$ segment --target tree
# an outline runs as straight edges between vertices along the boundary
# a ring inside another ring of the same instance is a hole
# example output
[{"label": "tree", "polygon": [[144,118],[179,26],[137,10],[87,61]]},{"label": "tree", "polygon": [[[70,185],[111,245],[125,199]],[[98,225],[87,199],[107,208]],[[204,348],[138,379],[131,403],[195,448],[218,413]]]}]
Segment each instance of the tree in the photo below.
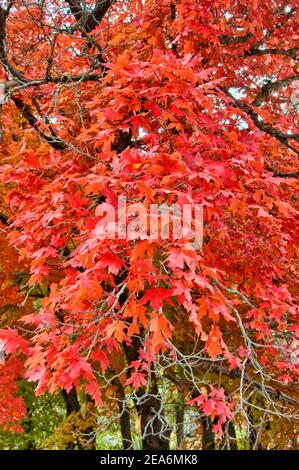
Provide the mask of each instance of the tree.
[{"label": "tree", "polygon": [[[197,0],[84,0],[6,0],[0,9],[0,61],[3,75],[2,100],[1,215],[3,244],[19,258],[4,268],[5,278],[10,273],[9,289],[23,297],[14,323],[5,321],[0,336],[3,353],[2,379],[9,383],[10,423],[17,424],[25,411],[15,383],[19,376],[36,383],[36,395],[62,391],[69,411],[80,412],[80,405],[89,401],[95,410],[107,409],[103,430],[119,421],[124,449],[134,447],[132,423],[138,423],[143,449],[169,449],[171,432],[177,429],[178,446],[184,445],[184,416],[190,407],[198,418],[197,428],[207,448],[294,446],[298,369],[298,297],[296,229],[299,139],[297,115],[299,81],[296,38],[296,3],[272,0],[222,0],[201,2]],[[163,218],[158,238],[145,228],[147,219],[158,221],[150,210],[176,210],[179,215],[186,205],[192,213],[203,207],[203,243],[190,243],[190,234],[201,228],[195,223],[177,236],[175,223]],[[19,262],[26,263],[26,280],[19,286],[14,276]],[[96,425],[82,432],[84,446],[100,429]],[[114,232],[113,210],[118,220],[118,234]],[[125,196],[129,212],[121,214]],[[1,251],[1,265],[6,254]]]}]

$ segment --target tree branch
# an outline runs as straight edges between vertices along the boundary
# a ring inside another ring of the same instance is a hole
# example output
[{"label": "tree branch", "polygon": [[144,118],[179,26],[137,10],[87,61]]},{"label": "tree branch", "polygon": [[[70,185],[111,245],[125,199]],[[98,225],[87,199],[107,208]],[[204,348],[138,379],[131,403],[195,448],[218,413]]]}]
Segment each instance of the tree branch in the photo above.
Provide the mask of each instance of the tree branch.
[{"label": "tree branch", "polygon": [[273,176],[283,178],[298,178],[299,176],[299,171],[291,172],[284,172],[276,171],[270,168],[266,168],[266,171],[272,172],[273,174]]},{"label": "tree branch", "polygon": [[251,56],[255,55],[259,56],[264,55],[283,55],[288,56],[294,59],[298,58],[297,57],[297,53],[299,52],[299,47],[294,47],[290,49],[271,48],[265,49],[259,49],[255,46],[253,46],[249,51],[245,51],[245,57],[247,56]]},{"label": "tree branch", "polygon": [[56,134],[52,129],[49,135],[40,130],[39,127],[37,118],[34,115],[29,105],[25,104],[19,97],[13,96],[12,99],[16,106],[21,112],[23,116],[34,129],[39,133],[41,137],[49,143],[54,149],[59,150],[65,150],[67,147],[63,140],[59,138]]},{"label": "tree branch", "polygon": [[93,10],[89,13],[84,12],[81,7],[77,0],[66,0],[70,8],[70,9],[76,20],[80,25],[82,29],[85,33],[89,33],[98,26],[108,10],[112,4],[113,4],[114,0],[98,0]]},{"label": "tree branch", "polygon": [[261,90],[255,98],[253,102],[250,104],[255,107],[259,107],[268,96],[271,93],[276,90],[280,89],[289,85],[294,82],[294,81],[299,80],[299,74],[291,76],[290,76],[280,80],[278,80],[274,82],[270,82],[262,86]]},{"label": "tree branch", "polygon": [[247,104],[237,99],[230,93],[228,89],[224,87],[219,87],[227,96],[231,98],[234,104],[241,110],[249,116],[256,126],[258,128],[262,131],[273,137],[299,155],[299,151],[293,147],[287,142],[290,140],[294,140],[299,142],[299,134],[288,134],[281,131],[268,124],[267,124],[260,120],[260,116]]},{"label": "tree branch", "polygon": [[224,45],[228,45],[245,43],[253,37],[253,35],[251,32],[247,32],[246,35],[242,36],[238,36],[234,37],[230,35],[221,35],[219,38],[221,44]]}]

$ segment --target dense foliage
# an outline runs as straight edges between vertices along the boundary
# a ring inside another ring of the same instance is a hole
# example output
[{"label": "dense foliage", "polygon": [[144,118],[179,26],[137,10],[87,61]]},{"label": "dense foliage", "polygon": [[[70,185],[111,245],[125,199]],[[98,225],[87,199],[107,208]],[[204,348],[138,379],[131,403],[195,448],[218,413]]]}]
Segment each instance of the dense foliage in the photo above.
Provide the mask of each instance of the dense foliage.
[{"label": "dense foliage", "polygon": [[[133,448],[156,449],[179,448],[296,448],[298,415],[298,222],[299,129],[298,123],[299,85],[297,11],[295,0],[7,0],[1,2],[0,17],[1,108],[0,307],[1,328],[0,423],[3,431],[0,444],[4,448]],[[188,242],[187,232],[176,238],[169,223],[170,236],[155,238],[137,225],[140,206],[149,210],[152,205],[203,207],[203,235],[201,248]],[[111,237],[109,224],[98,226],[108,205],[117,211],[120,196],[135,208],[127,214],[126,224],[136,224],[133,235]]]}]

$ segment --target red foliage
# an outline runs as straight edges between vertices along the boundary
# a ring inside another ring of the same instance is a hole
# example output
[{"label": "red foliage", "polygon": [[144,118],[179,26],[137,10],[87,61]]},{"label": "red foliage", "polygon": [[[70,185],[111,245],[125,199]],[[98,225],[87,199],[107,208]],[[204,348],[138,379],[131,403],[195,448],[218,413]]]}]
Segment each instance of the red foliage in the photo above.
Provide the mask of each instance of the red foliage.
[{"label": "red foliage", "polygon": [[[24,316],[23,321],[32,332],[25,334],[28,346],[19,338],[23,331],[1,330],[1,336],[8,359],[2,369],[1,381],[15,397],[13,381],[21,372],[9,374],[16,354],[27,356],[25,366],[27,380],[37,382],[37,393],[75,387],[91,395],[98,404],[103,403],[97,373],[123,367],[124,351],[139,336],[139,362],[129,364],[130,374],[124,370],[125,383],[137,389],[148,383],[152,366],[162,353],[177,360],[176,346],[190,341],[199,346],[205,359],[224,359],[229,371],[247,368],[249,375],[258,374],[260,364],[269,378],[288,383],[298,380],[298,335],[297,226],[298,135],[292,94],[296,83],[295,2],[288,2],[290,10],[281,9],[285,2],[262,0],[249,1],[137,0],[128,2],[115,2],[89,33],[93,39],[87,41],[83,28],[74,35],[66,32],[77,23],[69,10],[59,9],[60,1],[52,3],[51,19],[32,5],[24,8],[20,2],[7,18],[7,33],[10,46],[7,58],[0,58],[6,70],[5,60],[13,64],[9,74],[20,80],[20,86],[3,108],[2,179],[7,191],[4,203],[12,222],[5,228],[9,242],[30,266],[29,288],[40,284],[45,292],[40,309]],[[204,226],[202,251],[186,245],[186,237],[154,240],[145,232],[140,237],[110,238],[104,230],[100,238],[94,229],[101,218],[99,204],[109,204],[117,210],[118,196],[125,196],[130,204],[142,203],[147,209],[152,204],[203,205]],[[221,425],[233,415],[222,389],[217,391],[211,384],[210,391],[193,400],[212,419],[219,417],[213,429],[220,435]],[[22,414],[22,405],[16,400],[14,421]],[[41,18],[51,23],[44,32]],[[59,32],[50,51],[55,29]]]}]

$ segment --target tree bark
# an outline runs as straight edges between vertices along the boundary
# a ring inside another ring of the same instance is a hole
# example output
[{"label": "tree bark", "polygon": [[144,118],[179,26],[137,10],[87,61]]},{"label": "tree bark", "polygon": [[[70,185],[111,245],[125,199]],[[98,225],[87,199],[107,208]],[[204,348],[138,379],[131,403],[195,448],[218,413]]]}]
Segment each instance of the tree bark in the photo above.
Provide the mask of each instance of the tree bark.
[{"label": "tree bark", "polygon": [[176,404],[176,432],[177,444],[177,448],[180,449],[185,437],[184,424],[184,419],[185,407],[184,403],[180,404]]},{"label": "tree bark", "polygon": [[132,450],[133,448],[131,429],[130,413],[126,404],[125,399],[125,394],[124,387],[117,378],[114,382],[117,388],[117,393],[118,399],[120,427],[122,437],[123,449],[126,450]]},{"label": "tree bark", "polygon": [[[84,430],[84,432],[80,431],[80,434],[82,434],[82,439],[73,442],[68,445],[67,449],[70,450],[74,449],[76,446],[80,449],[95,449],[96,447],[94,428],[91,426]],[[76,388],[73,386],[69,393],[62,389],[62,395],[66,405],[67,416],[74,412],[79,414],[80,410],[80,405],[77,394]]]},{"label": "tree bark", "polygon": [[202,449],[205,450],[215,450],[215,436],[213,432],[212,431],[212,423],[210,417],[205,417],[207,418],[202,418],[201,422],[202,424]]},{"label": "tree bark", "polygon": [[80,405],[78,399],[76,390],[74,386],[73,386],[69,393],[64,390],[63,388],[62,393],[62,395],[66,405],[67,416],[68,416],[73,412],[79,412],[80,410]]}]

